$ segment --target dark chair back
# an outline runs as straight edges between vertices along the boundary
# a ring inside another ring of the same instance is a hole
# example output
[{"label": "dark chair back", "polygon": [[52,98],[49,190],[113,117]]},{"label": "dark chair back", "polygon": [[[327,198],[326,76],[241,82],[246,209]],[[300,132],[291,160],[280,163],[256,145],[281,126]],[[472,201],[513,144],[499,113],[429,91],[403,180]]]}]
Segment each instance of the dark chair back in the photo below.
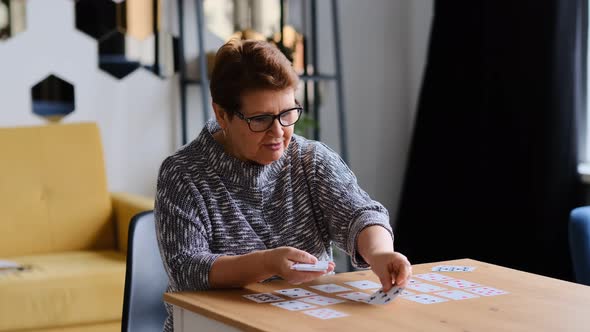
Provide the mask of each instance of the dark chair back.
[{"label": "dark chair back", "polygon": [[122,332],[147,332],[156,331],[161,332],[167,315],[163,300],[163,295],[166,290],[168,283],[167,275],[164,269],[157,243],[153,210],[136,214],[130,223],[128,241],[128,246],[122,321]]},{"label": "dark chair back", "polygon": [[590,286],[590,206],[584,206],[572,210],[569,222],[569,235],[570,247],[576,282]]}]

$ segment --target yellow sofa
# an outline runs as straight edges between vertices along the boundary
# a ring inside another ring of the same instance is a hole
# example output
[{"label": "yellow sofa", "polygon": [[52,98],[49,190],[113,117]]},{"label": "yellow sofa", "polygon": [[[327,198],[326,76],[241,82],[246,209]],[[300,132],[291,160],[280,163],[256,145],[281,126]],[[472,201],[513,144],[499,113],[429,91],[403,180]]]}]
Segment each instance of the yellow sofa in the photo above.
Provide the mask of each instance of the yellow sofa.
[{"label": "yellow sofa", "polygon": [[94,123],[80,123],[14,128],[0,128],[0,259],[21,263],[26,268],[16,271],[0,271],[0,331],[90,331],[95,332],[120,331],[124,284],[128,224],[133,214],[153,208],[153,199],[123,193],[113,194],[108,192],[99,130]]}]

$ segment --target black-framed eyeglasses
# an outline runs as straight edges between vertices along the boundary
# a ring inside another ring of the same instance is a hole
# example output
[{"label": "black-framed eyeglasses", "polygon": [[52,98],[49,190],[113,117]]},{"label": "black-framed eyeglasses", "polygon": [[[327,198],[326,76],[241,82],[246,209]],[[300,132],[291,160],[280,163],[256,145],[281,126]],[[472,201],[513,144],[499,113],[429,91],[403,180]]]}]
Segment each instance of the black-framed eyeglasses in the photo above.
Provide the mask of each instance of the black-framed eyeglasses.
[{"label": "black-framed eyeglasses", "polygon": [[303,108],[298,106],[285,110],[276,115],[260,115],[249,117],[245,117],[242,113],[238,111],[234,111],[239,118],[247,122],[251,131],[256,132],[262,132],[267,130],[273,126],[275,119],[278,119],[281,126],[286,127],[294,125],[300,118]]}]

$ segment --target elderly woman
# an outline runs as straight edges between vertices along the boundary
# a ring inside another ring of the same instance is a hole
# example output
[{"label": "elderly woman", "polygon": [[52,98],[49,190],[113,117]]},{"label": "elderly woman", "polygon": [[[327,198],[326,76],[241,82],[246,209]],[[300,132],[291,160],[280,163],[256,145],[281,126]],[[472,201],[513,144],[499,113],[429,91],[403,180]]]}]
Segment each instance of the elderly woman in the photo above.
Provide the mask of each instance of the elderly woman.
[{"label": "elderly woman", "polygon": [[[218,49],[210,86],[216,120],[210,120],[197,138],[164,161],[159,172],[155,211],[159,246],[169,278],[169,291],[198,290],[240,286],[278,276],[293,284],[308,282],[334,269],[334,263],[330,262],[325,272],[304,272],[291,269],[294,263],[312,263],[332,260],[332,242],[348,253],[356,267],[370,267],[379,278],[386,292],[395,284],[404,286],[411,274],[411,267],[405,256],[394,251],[392,233],[386,209],[358,186],[355,176],[337,154],[325,145],[293,134],[294,126],[303,112],[295,97],[298,77],[288,60],[276,47],[265,42],[233,40]],[[172,328],[171,315],[166,324],[166,331]]]}]

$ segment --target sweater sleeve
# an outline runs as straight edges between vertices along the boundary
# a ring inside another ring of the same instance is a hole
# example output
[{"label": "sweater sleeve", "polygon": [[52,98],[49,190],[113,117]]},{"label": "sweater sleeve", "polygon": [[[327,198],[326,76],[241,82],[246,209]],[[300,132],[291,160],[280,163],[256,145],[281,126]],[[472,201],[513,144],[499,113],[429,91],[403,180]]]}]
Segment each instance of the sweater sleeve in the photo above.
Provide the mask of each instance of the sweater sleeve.
[{"label": "sweater sleeve", "polygon": [[174,166],[172,159],[168,158],[162,165],[158,176],[155,207],[155,216],[157,237],[162,259],[172,287],[177,291],[194,290],[202,290],[210,288],[209,281],[209,272],[214,262],[221,255],[210,253],[209,242],[205,226],[199,217],[198,208],[194,192],[190,190],[189,182],[185,180],[180,168]]},{"label": "sweater sleeve", "polygon": [[312,161],[314,172],[312,179],[312,192],[322,212],[323,217],[332,239],[336,245],[347,252],[352,257],[352,262],[355,267],[365,268],[369,266],[357,251],[357,238],[361,231],[368,226],[379,225],[387,229],[393,238],[393,233],[389,221],[388,211],[379,202],[372,200],[366,192],[358,186],[355,176],[338,154],[322,143],[317,142],[314,149]]}]

